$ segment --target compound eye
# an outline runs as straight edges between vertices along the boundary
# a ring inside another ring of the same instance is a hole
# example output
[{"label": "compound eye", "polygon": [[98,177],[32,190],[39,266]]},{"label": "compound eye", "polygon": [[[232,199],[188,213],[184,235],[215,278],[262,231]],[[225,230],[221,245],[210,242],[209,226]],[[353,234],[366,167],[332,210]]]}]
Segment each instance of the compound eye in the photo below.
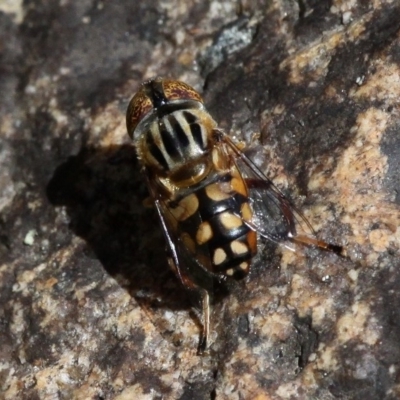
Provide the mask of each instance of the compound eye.
[{"label": "compound eye", "polygon": [[134,132],[137,126],[142,119],[151,111],[153,107],[152,103],[150,99],[147,95],[144,87],[142,87],[134,96],[131,100],[128,107],[126,116],[126,120],[127,130],[130,137],[133,138]]},{"label": "compound eye", "polygon": [[203,103],[203,99],[200,95],[195,89],[183,82],[174,80],[166,79],[162,79],[162,84],[165,97],[168,101],[181,100],[192,100],[197,101]]}]

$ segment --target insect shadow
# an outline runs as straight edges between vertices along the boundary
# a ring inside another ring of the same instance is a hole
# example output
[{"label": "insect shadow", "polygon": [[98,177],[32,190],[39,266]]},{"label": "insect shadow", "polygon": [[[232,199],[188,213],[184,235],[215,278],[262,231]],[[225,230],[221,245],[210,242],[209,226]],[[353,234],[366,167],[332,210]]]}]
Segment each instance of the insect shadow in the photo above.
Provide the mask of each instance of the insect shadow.
[{"label": "insect shadow", "polygon": [[129,145],[121,145],[104,148],[83,148],[77,156],[72,156],[57,168],[47,186],[47,197],[54,206],[65,206],[68,218],[70,229],[87,243],[86,255],[99,260],[106,271],[144,307],[148,309],[164,308],[174,310],[191,309],[197,295],[186,292],[168,266],[165,250],[165,243],[155,210],[144,205],[148,193],[142,178],[133,147]]}]

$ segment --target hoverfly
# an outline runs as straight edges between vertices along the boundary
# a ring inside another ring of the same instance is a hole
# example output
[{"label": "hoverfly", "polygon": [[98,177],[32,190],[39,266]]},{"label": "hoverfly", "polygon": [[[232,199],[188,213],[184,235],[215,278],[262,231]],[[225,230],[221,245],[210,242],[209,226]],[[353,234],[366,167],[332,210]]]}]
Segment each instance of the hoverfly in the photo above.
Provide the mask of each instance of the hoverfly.
[{"label": "hoverfly", "polygon": [[[127,110],[126,120],[128,133],[132,139],[160,220],[168,248],[170,264],[184,286],[200,291],[202,297],[203,327],[199,347],[201,353],[207,346],[210,322],[209,292],[200,280],[196,280],[194,270],[198,270],[211,277],[241,279],[248,275],[252,261],[257,252],[258,236],[277,243],[294,242],[316,246],[342,255],[342,248],[317,239],[309,222],[237,146],[232,141],[227,134],[220,130],[214,120],[204,107],[202,99],[198,92],[183,82],[167,79],[156,78],[145,82],[131,100]],[[295,226],[300,223],[305,224],[312,235],[298,234]]]}]

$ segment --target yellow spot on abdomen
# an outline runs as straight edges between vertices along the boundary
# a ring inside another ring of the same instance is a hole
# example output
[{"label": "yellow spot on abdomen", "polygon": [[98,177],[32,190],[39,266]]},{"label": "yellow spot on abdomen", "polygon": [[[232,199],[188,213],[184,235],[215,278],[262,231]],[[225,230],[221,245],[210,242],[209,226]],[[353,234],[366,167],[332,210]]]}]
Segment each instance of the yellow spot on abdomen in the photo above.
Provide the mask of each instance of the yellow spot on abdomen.
[{"label": "yellow spot on abdomen", "polygon": [[239,266],[243,271],[247,271],[249,268],[249,262],[245,261],[247,262],[242,262]]},{"label": "yellow spot on abdomen", "polygon": [[174,208],[170,207],[169,209],[173,216],[179,221],[183,221],[190,217],[191,216],[197,211],[199,206],[199,202],[197,196],[194,194],[190,194],[179,202],[178,206]]},{"label": "yellow spot on abdomen", "polygon": [[243,220],[247,222],[251,222],[253,215],[253,213],[249,203],[243,203],[241,206],[241,213]]},{"label": "yellow spot on abdomen", "polygon": [[197,231],[196,236],[196,240],[199,245],[206,243],[206,242],[212,238],[213,234],[212,229],[209,222],[206,221],[201,223],[198,230]]},{"label": "yellow spot on abdomen", "polygon": [[238,193],[246,197],[248,197],[248,192],[244,182],[242,178],[236,177],[231,180],[231,184],[233,191]]},{"label": "yellow spot on abdomen", "polygon": [[221,264],[226,260],[227,256],[225,252],[222,248],[217,248],[214,253],[213,259],[213,263],[216,265],[220,265]]},{"label": "yellow spot on abdomen", "polygon": [[234,229],[240,227],[243,223],[241,218],[229,212],[225,212],[220,214],[219,219],[221,223],[226,230],[229,230]]},{"label": "yellow spot on abdomen", "polygon": [[248,252],[248,248],[246,244],[242,242],[235,240],[236,241],[232,241],[230,245],[232,252],[237,255],[243,254]]},{"label": "yellow spot on abdomen", "polygon": [[196,245],[194,241],[191,237],[187,232],[183,232],[180,237],[182,241],[185,246],[191,253],[195,253],[196,251]]},{"label": "yellow spot on abdomen", "polygon": [[210,199],[215,201],[219,201],[227,199],[231,197],[231,196],[230,192],[224,191],[223,192],[221,184],[217,183],[215,183],[208,185],[205,189],[205,191],[207,195]]}]

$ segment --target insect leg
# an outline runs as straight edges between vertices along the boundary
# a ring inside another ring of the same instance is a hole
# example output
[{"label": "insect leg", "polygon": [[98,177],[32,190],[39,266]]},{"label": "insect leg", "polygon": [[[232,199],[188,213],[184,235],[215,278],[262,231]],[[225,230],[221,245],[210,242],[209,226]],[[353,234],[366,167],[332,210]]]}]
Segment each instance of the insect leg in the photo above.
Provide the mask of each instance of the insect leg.
[{"label": "insect leg", "polygon": [[157,211],[162,227],[164,235],[170,255],[168,259],[171,268],[179,278],[183,285],[187,288],[199,292],[202,298],[202,308],[203,324],[202,331],[198,347],[198,355],[202,354],[207,348],[210,326],[210,297],[207,290],[196,285],[180,266],[176,246],[170,235],[164,218],[161,209],[159,201],[157,199],[155,203]]},{"label": "insect leg", "polygon": [[201,293],[202,297],[203,320],[203,328],[201,337],[199,342],[198,349],[198,353],[199,355],[203,354],[207,347],[209,334],[210,324],[210,303],[209,294],[207,290],[203,289],[199,289]]},{"label": "insect leg", "polygon": [[192,280],[184,274],[182,270],[176,265],[172,257],[168,257],[168,261],[171,268],[176,274],[180,279],[183,285],[188,289],[197,291],[201,295],[202,301],[202,315],[203,319],[202,324],[202,330],[198,346],[198,354],[202,355],[207,348],[210,328],[210,296],[207,290],[198,286],[194,284]]},{"label": "insect leg", "polygon": [[346,249],[339,245],[336,245],[328,243],[322,240],[304,235],[296,235],[295,237],[291,238],[293,241],[298,243],[303,244],[310,246],[315,246],[325,250],[330,251],[336,254],[341,256],[346,257],[347,255]]}]

